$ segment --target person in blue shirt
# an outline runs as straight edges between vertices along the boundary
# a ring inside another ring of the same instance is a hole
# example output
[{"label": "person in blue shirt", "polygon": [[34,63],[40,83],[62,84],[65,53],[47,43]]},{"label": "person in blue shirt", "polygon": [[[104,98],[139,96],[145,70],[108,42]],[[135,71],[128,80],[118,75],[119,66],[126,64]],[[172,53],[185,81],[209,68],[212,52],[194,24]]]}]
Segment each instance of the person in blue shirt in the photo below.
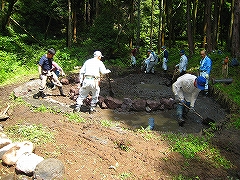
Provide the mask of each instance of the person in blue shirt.
[{"label": "person in blue shirt", "polygon": [[56,85],[59,89],[61,97],[62,96],[66,96],[63,92],[62,85],[59,80],[57,76],[53,71],[52,64],[54,54],[55,56],[55,51],[52,47],[50,50],[49,48],[47,54],[43,55],[40,59],[38,65],[39,77],[41,80],[40,86],[39,88],[39,92],[33,96],[36,100],[37,99],[40,97],[45,98],[46,96],[45,92],[44,94],[44,90],[46,87],[47,79],[49,79],[49,78],[53,81],[54,85]]},{"label": "person in blue shirt", "polygon": [[200,53],[201,58],[200,62],[199,75],[204,77],[205,79],[206,77],[206,82],[204,92],[205,95],[209,94],[208,93],[208,83],[210,74],[212,67],[212,60],[207,56],[206,51],[207,50],[201,50]]},{"label": "person in blue shirt", "polygon": [[186,72],[188,61],[188,59],[186,55],[185,56],[185,51],[184,50],[180,50],[180,57],[181,55],[180,60],[179,64],[178,64],[174,67],[179,69],[178,70],[180,74],[180,76],[184,75]]}]

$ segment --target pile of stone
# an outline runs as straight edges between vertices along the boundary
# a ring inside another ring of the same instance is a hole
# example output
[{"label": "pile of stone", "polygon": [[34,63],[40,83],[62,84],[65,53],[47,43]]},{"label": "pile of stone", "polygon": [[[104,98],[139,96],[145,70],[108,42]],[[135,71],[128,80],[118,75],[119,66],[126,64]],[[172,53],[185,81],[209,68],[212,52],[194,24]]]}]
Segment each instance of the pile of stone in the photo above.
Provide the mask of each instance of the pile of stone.
[{"label": "pile of stone", "polygon": [[16,142],[12,142],[1,130],[0,135],[0,159],[2,160],[2,164],[8,166],[15,166],[16,172],[24,174],[29,176],[33,176],[34,179],[42,179],[46,180],[55,179],[63,179],[64,173],[65,173],[65,169],[63,164],[60,160],[52,158],[44,159],[43,157],[39,156],[34,153],[35,149],[35,145],[31,142],[30,141]]}]

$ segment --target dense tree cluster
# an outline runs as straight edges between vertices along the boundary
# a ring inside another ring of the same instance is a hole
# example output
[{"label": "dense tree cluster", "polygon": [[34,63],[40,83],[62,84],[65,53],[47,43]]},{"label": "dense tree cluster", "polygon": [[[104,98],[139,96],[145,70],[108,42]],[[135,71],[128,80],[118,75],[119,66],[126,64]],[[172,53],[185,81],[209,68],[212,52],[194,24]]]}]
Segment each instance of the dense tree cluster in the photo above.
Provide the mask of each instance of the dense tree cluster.
[{"label": "dense tree cluster", "polygon": [[66,1],[60,0],[33,1],[29,0],[1,0],[1,12],[0,17],[1,33],[7,35],[9,26],[16,26],[32,37],[42,42],[47,39],[66,39],[66,46],[70,47],[74,44],[83,44],[87,42],[92,46],[105,51],[109,57],[116,57],[134,46],[142,46],[160,51],[160,46],[165,45],[171,47],[175,46],[177,40],[186,40],[190,55],[193,54],[197,46],[205,49],[209,52],[223,47],[231,51],[233,57],[240,57],[239,46],[239,18],[240,0],[147,0],[87,0],[83,1],[75,0],[70,0]]}]

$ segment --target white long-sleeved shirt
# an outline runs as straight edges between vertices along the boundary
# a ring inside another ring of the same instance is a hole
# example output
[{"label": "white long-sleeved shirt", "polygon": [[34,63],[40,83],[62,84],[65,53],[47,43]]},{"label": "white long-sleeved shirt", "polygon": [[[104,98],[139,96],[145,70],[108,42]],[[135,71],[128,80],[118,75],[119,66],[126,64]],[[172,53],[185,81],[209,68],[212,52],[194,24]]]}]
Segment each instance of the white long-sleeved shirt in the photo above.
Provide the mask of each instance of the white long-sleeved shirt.
[{"label": "white long-sleeved shirt", "polygon": [[188,62],[188,59],[186,55],[184,54],[180,57],[180,61],[179,64],[175,65],[179,67],[179,71],[181,74],[182,71],[186,71]]},{"label": "white long-sleeved shirt", "polygon": [[201,90],[194,86],[194,83],[197,77],[195,75],[189,74],[185,74],[181,76],[180,76],[174,84],[173,82],[172,89],[172,90],[175,96],[179,98],[179,100],[187,100],[185,101],[190,102],[190,106],[193,107],[194,107],[195,102],[199,93]]},{"label": "white long-sleeved shirt", "polygon": [[89,59],[86,61],[85,62],[80,70],[80,71],[79,75],[80,81],[81,84],[83,80],[83,76],[88,76],[86,75],[91,76],[100,77],[100,74],[106,74],[110,72],[110,70],[106,69],[106,68],[102,61],[100,60],[96,57]]}]

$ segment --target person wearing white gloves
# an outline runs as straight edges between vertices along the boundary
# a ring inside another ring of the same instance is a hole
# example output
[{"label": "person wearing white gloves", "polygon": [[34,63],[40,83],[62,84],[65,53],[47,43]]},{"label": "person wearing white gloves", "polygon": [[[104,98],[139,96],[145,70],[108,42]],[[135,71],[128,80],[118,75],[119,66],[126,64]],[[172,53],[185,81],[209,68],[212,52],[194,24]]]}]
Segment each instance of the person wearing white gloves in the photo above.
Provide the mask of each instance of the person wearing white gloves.
[{"label": "person wearing white gloves", "polygon": [[[197,77],[197,76],[190,74],[185,74],[181,76],[180,76],[174,84],[173,82],[172,89],[172,90],[175,96],[175,100],[178,102],[177,107],[177,119],[179,126],[184,126],[182,125],[186,122],[185,121],[183,118],[184,115],[185,117],[189,109],[191,110],[190,111],[194,112],[194,108],[195,102],[200,91],[205,89],[205,87],[206,79],[202,76]],[[190,108],[186,110],[186,106],[185,108],[184,104]]]},{"label": "person wearing white gloves", "polygon": [[199,75],[204,77],[206,78],[206,82],[204,91],[203,91],[205,96],[206,95],[208,94],[208,82],[210,74],[212,67],[212,61],[207,55],[205,50],[201,50],[200,53],[200,55],[202,59],[200,61]]},{"label": "person wearing white gloves", "polygon": [[76,101],[76,107],[74,111],[79,113],[81,105],[83,105],[83,101],[90,93],[91,91],[92,98],[91,102],[90,113],[96,110],[93,108],[95,107],[98,101],[98,99],[100,91],[99,83],[100,79],[100,74],[107,74],[111,72],[110,70],[106,68],[101,59],[103,57],[101,52],[99,51],[95,51],[93,55],[94,57],[85,61],[85,62],[80,70],[79,76],[80,82],[79,96],[78,97]]}]

